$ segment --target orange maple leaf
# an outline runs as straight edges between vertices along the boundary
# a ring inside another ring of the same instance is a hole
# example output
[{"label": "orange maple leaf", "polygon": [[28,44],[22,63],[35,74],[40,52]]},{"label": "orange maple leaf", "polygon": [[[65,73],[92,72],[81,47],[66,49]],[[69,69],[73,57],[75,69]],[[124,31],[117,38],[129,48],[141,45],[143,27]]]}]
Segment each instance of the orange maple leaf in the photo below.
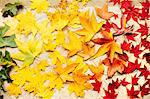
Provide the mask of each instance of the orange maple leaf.
[{"label": "orange maple leaf", "polygon": [[115,14],[112,12],[108,12],[108,4],[107,3],[101,8],[99,8],[95,7],[95,8],[97,15],[104,19],[109,19]]},{"label": "orange maple leaf", "polygon": [[106,31],[102,31],[102,33],[104,37],[105,38],[97,38],[93,40],[92,41],[97,44],[101,45],[101,46],[98,50],[90,59],[93,59],[103,55],[106,53],[109,54],[109,58],[111,61],[112,63],[113,61],[113,59],[116,52],[120,54],[122,54],[122,50],[120,46],[119,47],[119,43],[118,45],[113,38],[112,33],[110,33]]},{"label": "orange maple leaf", "polygon": [[113,63],[110,62],[110,59],[106,58],[103,62],[104,64],[108,66],[108,70],[107,73],[108,77],[112,77],[116,72],[123,73],[126,63],[124,60],[116,58],[113,59]]}]

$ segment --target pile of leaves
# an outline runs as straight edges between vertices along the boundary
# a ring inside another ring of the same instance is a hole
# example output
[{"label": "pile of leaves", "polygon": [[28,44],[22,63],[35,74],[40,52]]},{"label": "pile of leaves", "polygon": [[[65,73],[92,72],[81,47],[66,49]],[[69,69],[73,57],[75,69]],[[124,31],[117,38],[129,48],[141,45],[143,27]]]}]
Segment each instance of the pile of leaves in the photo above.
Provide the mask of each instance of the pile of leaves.
[{"label": "pile of leaves", "polygon": [[[75,94],[80,97],[84,96],[86,90],[90,90],[92,89],[96,91],[105,99],[116,99],[120,93],[117,91],[120,87],[125,88],[127,96],[132,99],[135,98],[139,98],[149,94],[150,82],[150,45],[150,37],[148,23],[150,17],[149,12],[150,2],[147,0],[141,3],[142,8],[135,7],[131,0],[111,0],[104,4],[103,8],[92,6],[93,10],[91,10],[87,7],[88,3],[90,4],[93,0],[73,0],[71,3],[66,0],[61,0],[58,5],[52,6],[48,0],[30,0],[31,4],[29,9],[23,12],[15,13],[11,11],[16,16],[6,25],[0,29],[0,35],[1,39],[0,44],[0,48],[12,47],[11,51],[17,46],[17,52],[11,54],[11,57],[16,60],[18,66],[15,66],[14,73],[9,76],[12,82],[5,88],[9,95],[18,95],[22,94],[22,90],[32,93],[37,97],[50,98],[55,94],[55,89],[59,90],[59,91],[67,85],[68,91]],[[117,12],[112,12],[108,10],[110,3],[120,7],[121,14],[119,16]],[[19,4],[8,4],[16,9]],[[146,81],[142,84],[139,82],[142,78]],[[50,7],[55,9],[55,11],[49,11]],[[118,24],[113,20],[118,20],[120,24]],[[131,78],[132,80],[128,82],[127,78]],[[46,17],[42,18],[43,12]],[[6,10],[10,8],[6,5]],[[85,7],[87,10],[82,11]],[[11,31],[8,32],[9,26]],[[108,72],[104,75],[104,71]],[[103,90],[104,95],[101,94]],[[107,87],[105,86],[107,81]],[[136,27],[138,24],[139,28]],[[93,62],[96,61],[96,64]]]}]

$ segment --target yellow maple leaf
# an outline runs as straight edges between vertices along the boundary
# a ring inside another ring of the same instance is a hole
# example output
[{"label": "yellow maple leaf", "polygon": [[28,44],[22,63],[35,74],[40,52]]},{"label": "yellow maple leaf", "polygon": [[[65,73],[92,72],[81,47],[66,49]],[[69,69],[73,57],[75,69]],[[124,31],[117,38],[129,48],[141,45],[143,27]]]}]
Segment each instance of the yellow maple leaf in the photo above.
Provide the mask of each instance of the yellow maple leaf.
[{"label": "yellow maple leaf", "polygon": [[21,90],[20,87],[19,87],[16,85],[12,83],[13,84],[9,84],[6,88],[7,91],[9,95],[13,95],[17,96],[21,94]]},{"label": "yellow maple leaf", "polygon": [[13,58],[17,60],[19,60],[23,62],[24,63],[20,66],[23,67],[31,65],[36,57],[37,56],[41,53],[42,49],[42,42],[38,41],[40,40],[35,40],[37,39],[33,36],[26,42],[24,42],[19,39],[19,37],[16,38],[15,41],[17,45],[19,50],[21,51],[16,53],[15,53],[11,55],[12,57]]},{"label": "yellow maple leaf", "polygon": [[102,26],[104,22],[102,22],[98,23],[95,17],[94,13],[92,13],[91,17],[88,10],[87,12],[83,13],[81,13],[80,18],[79,16],[81,24],[83,27],[84,28],[76,31],[77,34],[85,37],[84,40],[86,42],[90,41],[93,37],[100,29]]},{"label": "yellow maple leaf", "polygon": [[48,13],[48,18],[50,19],[51,23],[50,31],[52,32],[56,30],[61,30],[66,26],[68,25],[69,19],[68,15],[67,14],[62,12],[58,10],[56,11],[54,12],[56,13]]},{"label": "yellow maple leaf", "polygon": [[79,69],[79,70],[73,73],[73,77],[74,81],[70,83],[68,89],[70,93],[75,92],[76,95],[79,96],[84,96],[84,90],[88,90],[92,88],[92,85],[88,82],[87,82],[90,78],[90,76],[84,74],[83,69]]},{"label": "yellow maple leaf", "polygon": [[62,67],[62,65],[60,61],[58,59],[56,65],[56,66],[54,70],[55,72],[56,73],[50,72],[49,75],[49,79],[50,81],[49,86],[51,89],[55,87],[59,90],[64,86],[62,85],[68,81],[73,81],[73,79],[71,75],[69,74],[72,73],[77,66],[78,64],[77,63],[73,63],[69,65],[65,66],[67,67]]},{"label": "yellow maple leaf", "polygon": [[[56,44],[59,42],[57,41],[62,42],[58,40],[60,40],[60,38],[60,37],[58,37],[56,38],[57,42],[55,40],[55,36],[58,36],[56,35],[52,33],[51,34],[50,27],[47,25],[49,24],[49,20],[45,20],[43,21],[41,22],[43,23],[39,23],[38,26],[38,32],[40,33],[42,41],[43,41],[43,45],[45,50],[48,51],[54,51],[57,45],[58,45],[60,44]],[[60,35],[61,36],[62,36],[62,34]],[[62,39],[64,37],[61,38]]]},{"label": "yellow maple leaf", "polygon": [[98,79],[96,80],[101,81],[101,78],[104,72],[104,67],[102,63],[99,63],[97,67],[92,65],[89,65],[89,69],[93,72],[91,73],[94,73],[93,77],[91,78]]},{"label": "yellow maple leaf", "polygon": [[49,54],[50,59],[51,57],[52,63],[52,64],[56,64],[58,58],[62,64],[66,64],[66,60],[65,57],[60,54],[60,52],[56,51],[52,52]]},{"label": "yellow maple leaf", "polygon": [[35,35],[37,32],[37,23],[35,17],[32,13],[33,12],[27,11],[26,13],[22,13],[17,15],[16,18],[19,22],[17,26],[18,32],[21,33],[25,34],[26,35],[30,34],[31,32]]},{"label": "yellow maple leaf", "polygon": [[76,54],[76,53],[82,49],[82,43],[80,39],[79,39],[75,33],[71,32],[70,33],[69,31],[68,36],[69,41],[68,42],[63,44],[63,46],[65,49],[69,50],[68,57],[70,57]]},{"label": "yellow maple leaf", "polygon": [[50,7],[50,3],[46,0],[29,0],[32,2],[30,6],[31,9],[36,9],[37,12],[47,12],[48,10],[49,5]]}]

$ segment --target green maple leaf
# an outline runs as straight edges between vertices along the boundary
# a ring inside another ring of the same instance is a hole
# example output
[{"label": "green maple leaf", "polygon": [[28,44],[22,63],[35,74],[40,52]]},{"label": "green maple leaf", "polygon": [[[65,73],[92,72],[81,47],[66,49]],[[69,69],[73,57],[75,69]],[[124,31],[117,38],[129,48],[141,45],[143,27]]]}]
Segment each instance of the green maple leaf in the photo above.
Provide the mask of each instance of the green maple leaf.
[{"label": "green maple leaf", "polygon": [[3,87],[4,81],[8,81],[6,82],[10,83],[13,81],[10,79],[9,72],[11,71],[12,67],[16,65],[16,64],[10,56],[9,52],[7,51],[5,51],[5,55],[4,56],[0,50],[0,65],[2,68],[0,70],[0,90],[5,91]]},{"label": "green maple leaf", "polygon": [[[17,15],[18,10],[22,8],[20,8],[20,3],[16,2],[18,3],[11,4],[13,3],[7,3],[3,9],[2,10],[3,16],[6,17],[9,15],[12,17],[16,15]],[[23,7],[22,4],[21,6]]]},{"label": "green maple leaf", "polygon": [[7,31],[8,31],[9,27],[9,26],[5,24],[5,26],[1,27],[0,30],[0,48],[5,47],[16,47],[16,45],[15,40],[14,42],[15,35],[8,36],[4,36]]}]

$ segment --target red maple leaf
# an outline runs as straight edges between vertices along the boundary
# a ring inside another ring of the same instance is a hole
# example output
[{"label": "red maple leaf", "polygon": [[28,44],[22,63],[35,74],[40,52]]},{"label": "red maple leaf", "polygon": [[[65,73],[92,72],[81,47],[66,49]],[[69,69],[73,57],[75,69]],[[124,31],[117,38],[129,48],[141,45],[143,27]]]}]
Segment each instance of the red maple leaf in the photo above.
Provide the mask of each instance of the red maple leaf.
[{"label": "red maple leaf", "polygon": [[126,62],[127,60],[128,62],[128,58],[129,58],[126,53],[123,52],[123,54],[119,54],[118,52],[118,57]]},{"label": "red maple leaf", "polygon": [[144,85],[140,87],[141,93],[142,98],[145,94],[146,95],[150,94],[150,90],[148,86],[148,88],[146,88],[146,84],[144,84]]},{"label": "red maple leaf", "polygon": [[139,29],[136,31],[141,33],[141,36],[148,35],[148,27],[146,22],[145,21],[145,25],[139,24],[140,25],[140,29]]},{"label": "red maple leaf", "polygon": [[142,50],[138,50],[140,49],[140,45],[138,45],[134,47],[132,45],[130,52],[134,54],[134,56],[138,58],[140,56],[138,55],[142,53]]},{"label": "red maple leaf", "polygon": [[109,83],[108,87],[108,91],[115,92],[115,88],[116,90],[120,85],[120,83],[118,79],[116,81],[112,80],[112,83]]},{"label": "red maple leaf", "polygon": [[113,16],[116,20],[118,18],[118,14],[114,14]]},{"label": "red maple leaf", "polygon": [[144,76],[145,79],[147,79],[147,78],[150,74],[150,72],[145,65],[144,68],[140,68],[139,71],[141,71],[141,72],[140,76]]},{"label": "red maple leaf", "polygon": [[120,0],[111,0],[108,2],[114,2],[114,5],[118,3],[119,4],[120,4]]},{"label": "red maple leaf", "polygon": [[134,37],[138,35],[139,34],[131,33],[126,33],[125,35],[129,42],[129,40],[135,41]]},{"label": "red maple leaf", "polygon": [[140,91],[138,90],[135,91],[134,89],[134,85],[133,87],[132,85],[131,90],[127,89],[127,93],[130,98],[131,99],[140,98],[136,95],[138,95]]},{"label": "red maple leaf", "polygon": [[124,50],[129,51],[130,49],[131,43],[128,43],[124,41],[121,45],[121,48]]},{"label": "red maple leaf", "polygon": [[128,83],[130,82],[125,81],[125,77],[121,82],[122,85],[125,86],[131,83]]},{"label": "red maple leaf", "polygon": [[104,29],[104,31],[110,32],[111,27],[112,29],[112,24],[107,20],[105,24],[102,26]]},{"label": "red maple leaf", "polygon": [[139,69],[141,65],[142,64],[138,64],[138,60],[136,59],[135,63],[129,62],[128,61],[128,65],[125,69],[124,72],[128,74],[131,73],[137,69]]},{"label": "red maple leaf", "polygon": [[128,15],[127,16],[127,18],[126,18],[128,22],[132,17],[133,20],[138,23],[139,11],[139,9],[134,7],[133,5],[132,7],[130,7],[126,9],[125,10],[123,13],[124,14]]},{"label": "red maple leaf", "polygon": [[144,86],[140,86],[141,94],[142,98],[145,94],[146,95],[150,94],[150,79],[147,79],[147,82],[142,85]]},{"label": "red maple leaf", "polygon": [[141,37],[141,45],[145,47],[145,49],[150,49],[150,42],[145,39],[147,38],[142,39]]},{"label": "red maple leaf", "polygon": [[95,83],[92,83],[92,84],[94,88],[93,89],[99,93],[100,91],[100,87],[101,89],[102,82],[100,82],[96,79],[95,78]]},{"label": "red maple leaf", "polygon": [[146,60],[150,65],[150,53],[146,53],[142,56],[145,58],[146,58]]},{"label": "red maple leaf", "polygon": [[136,78],[136,74],[132,79],[132,85],[137,85],[138,83],[139,78],[137,76]]},{"label": "red maple leaf", "polygon": [[121,3],[121,8],[123,8],[127,9],[131,7],[132,5],[132,1],[130,0],[123,0]]},{"label": "red maple leaf", "polygon": [[116,99],[116,98],[118,94],[117,94],[114,92],[112,92],[104,90],[105,92],[105,96],[102,98],[107,99]]},{"label": "red maple leaf", "polygon": [[140,16],[142,20],[149,19],[150,17],[149,12],[150,4],[148,0],[145,1],[147,2],[143,2],[141,3],[142,5],[142,13],[140,13]]}]

